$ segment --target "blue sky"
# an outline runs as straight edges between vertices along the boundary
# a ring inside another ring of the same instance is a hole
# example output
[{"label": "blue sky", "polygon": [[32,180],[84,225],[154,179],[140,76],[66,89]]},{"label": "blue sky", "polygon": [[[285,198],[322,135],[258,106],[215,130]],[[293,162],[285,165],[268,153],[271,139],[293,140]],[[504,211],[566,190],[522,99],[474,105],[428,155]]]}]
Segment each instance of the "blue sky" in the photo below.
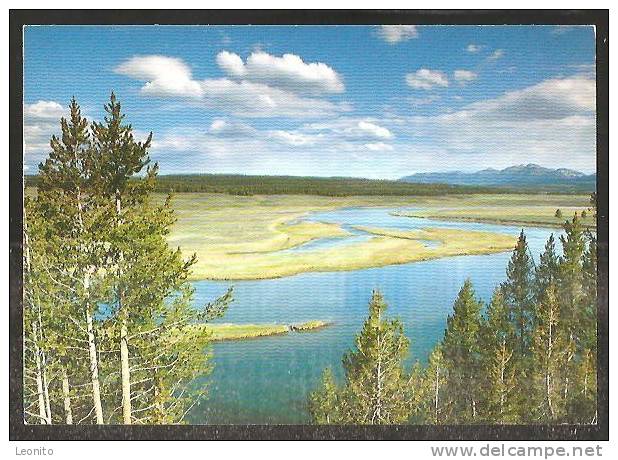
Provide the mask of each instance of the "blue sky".
[{"label": "blue sky", "polygon": [[592,27],[518,26],[346,26],[326,27],[202,26],[94,27],[44,26],[26,28],[24,35],[24,99],[25,169],[32,173],[47,153],[49,136],[58,130],[58,118],[64,114],[70,98],[75,95],[89,119],[101,119],[103,104],[114,89],[138,135],[155,132],[151,157],[160,163],[162,173],[239,173],[396,178],[417,172],[501,168],[515,164],[530,163],[595,172],[595,132],[594,31]]}]

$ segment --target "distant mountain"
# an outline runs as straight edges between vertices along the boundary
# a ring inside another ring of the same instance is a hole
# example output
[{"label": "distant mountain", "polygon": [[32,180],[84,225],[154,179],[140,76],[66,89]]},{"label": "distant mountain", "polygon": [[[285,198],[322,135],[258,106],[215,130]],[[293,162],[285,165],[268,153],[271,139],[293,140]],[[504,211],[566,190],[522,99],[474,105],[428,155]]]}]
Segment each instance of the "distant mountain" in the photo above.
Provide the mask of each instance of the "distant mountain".
[{"label": "distant mountain", "polygon": [[596,184],[596,174],[587,175],[578,171],[564,168],[555,169],[545,168],[535,164],[527,164],[508,167],[501,170],[490,168],[472,173],[468,173],[459,171],[438,173],[420,173],[401,178],[400,181],[412,183],[434,184],[439,183],[457,185],[468,185],[513,188],[528,188],[554,190],[594,191]]}]

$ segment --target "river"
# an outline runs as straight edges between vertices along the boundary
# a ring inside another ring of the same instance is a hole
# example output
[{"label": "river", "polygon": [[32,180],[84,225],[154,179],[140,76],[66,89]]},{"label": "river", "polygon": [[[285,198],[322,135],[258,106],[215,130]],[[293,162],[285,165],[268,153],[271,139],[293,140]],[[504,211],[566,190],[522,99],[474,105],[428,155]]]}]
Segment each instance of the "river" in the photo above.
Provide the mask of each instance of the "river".
[{"label": "river", "polygon": [[[229,424],[300,424],[309,422],[306,406],[307,395],[319,383],[322,370],[330,365],[337,376],[342,376],[342,355],[351,348],[367,314],[367,306],[373,289],[380,289],[389,305],[389,314],[403,320],[406,335],[411,341],[409,366],[416,361],[425,362],[430,351],[443,336],[447,318],[460,287],[468,277],[472,280],[477,296],[488,302],[495,287],[503,280],[510,252],[494,254],[450,257],[434,260],[345,272],[305,273],[280,279],[229,282],[209,281],[194,282],[196,305],[200,305],[223,293],[232,284],[235,289],[234,301],[220,322],[241,323],[275,323],[288,324],[312,320],[332,321],[331,326],[315,331],[240,341],[219,342],[212,345],[214,372],[196,385],[209,384],[209,398],[194,407],[188,419],[189,423]],[[411,209],[367,208],[353,208],[310,214],[301,220],[339,223],[353,234],[347,238],[328,238],[317,240],[287,251],[301,251],[356,242],[369,236],[353,230],[351,226],[368,226],[408,230],[429,227],[454,228],[497,232],[517,235],[522,227],[465,222],[450,222],[390,215],[395,211]],[[526,227],[525,231],[531,251],[537,261],[550,233],[561,233],[555,229]]]}]

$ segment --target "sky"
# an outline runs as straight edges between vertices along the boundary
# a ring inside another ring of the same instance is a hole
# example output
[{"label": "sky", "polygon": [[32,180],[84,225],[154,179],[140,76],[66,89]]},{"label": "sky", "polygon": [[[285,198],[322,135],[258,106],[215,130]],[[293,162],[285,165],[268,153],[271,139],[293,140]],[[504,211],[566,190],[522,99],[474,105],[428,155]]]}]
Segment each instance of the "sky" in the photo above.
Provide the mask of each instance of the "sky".
[{"label": "sky", "polygon": [[75,97],[89,120],[101,120],[111,91],[116,94],[139,139],[153,132],[151,159],[159,163],[161,174],[188,173],[216,173],[358,177],[393,179],[420,172],[469,171],[532,163],[551,168],[570,168],[589,173],[595,172],[595,28],[583,26],[401,26],[26,26],[24,33],[24,170],[33,174],[49,152],[49,137],[59,131],[59,118],[67,115],[70,98]]}]

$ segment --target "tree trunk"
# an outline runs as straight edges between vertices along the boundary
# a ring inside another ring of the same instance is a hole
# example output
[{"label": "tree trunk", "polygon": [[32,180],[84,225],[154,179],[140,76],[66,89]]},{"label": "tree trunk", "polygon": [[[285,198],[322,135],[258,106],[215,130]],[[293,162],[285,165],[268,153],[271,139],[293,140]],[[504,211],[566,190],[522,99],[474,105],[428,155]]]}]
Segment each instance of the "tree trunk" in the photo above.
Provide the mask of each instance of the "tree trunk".
[{"label": "tree trunk", "polygon": [[42,352],[41,360],[42,364],[42,374],[43,382],[42,380],[47,417],[47,423],[52,425],[52,420],[50,403],[49,388],[49,384],[47,376],[47,367],[46,358],[44,352]]},{"label": "tree trunk", "polygon": [[[87,331],[89,350],[90,365],[93,401],[95,411],[96,421],[97,424],[103,424],[103,413],[101,401],[101,397],[99,377],[98,362],[97,350],[94,332],[94,328],[92,315],[90,311],[90,304],[88,300],[86,304],[85,313],[87,325]],[[86,292],[88,292],[90,285],[90,274],[88,271],[84,277],[84,287]]]},{"label": "tree trunk", "polygon": [[128,337],[126,319],[122,319],[120,342],[121,348],[121,366],[122,388],[122,398],[123,420],[124,424],[132,424],[132,417],[130,379],[129,357],[128,344]]},{"label": "tree trunk", "polygon": [[40,350],[37,344],[38,339],[38,335],[36,323],[32,325],[35,342],[34,351],[36,364],[37,368],[36,375],[36,379],[38,399],[39,414],[40,420],[40,424],[48,424],[48,417],[46,409],[45,399],[44,395],[43,386],[42,367]]},{"label": "tree trunk", "polygon": [[[121,321],[120,339],[121,359],[122,402],[123,418],[124,424],[132,424],[131,390],[128,342],[127,317],[127,313],[123,304],[123,296],[122,289],[119,285],[118,292],[118,299]],[[121,199],[120,192],[117,188],[115,197],[116,211],[119,223],[120,223],[121,213]],[[120,281],[122,274],[122,270],[121,266],[123,261],[123,252],[119,253],[119,262],[118,277]]]},{"label": "tree trunk", "polygon": [[438,424],[438,419],[439,397],[439,387],[440,371],[439,362],[436,366],[435,386],[434,397],[434,409],[435,423]]},{"label": "tree trunk", "polygon": [[62,389],[64,401],[65,419],[67,425],[73,424],[73,420],[71,403],[69,382],[67,373],[65,368],[63,366],[62,373]]}]

